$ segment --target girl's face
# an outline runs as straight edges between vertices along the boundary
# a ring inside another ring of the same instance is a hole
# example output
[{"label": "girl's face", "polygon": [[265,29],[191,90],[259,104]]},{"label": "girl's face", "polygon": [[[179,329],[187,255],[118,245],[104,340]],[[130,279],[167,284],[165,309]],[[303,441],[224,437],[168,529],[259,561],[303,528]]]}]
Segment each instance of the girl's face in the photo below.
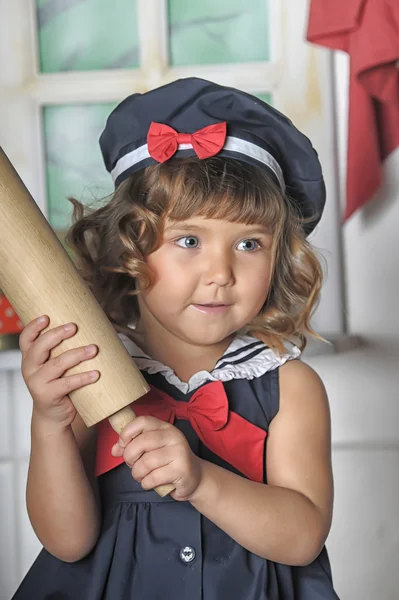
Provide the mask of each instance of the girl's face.
[{"label": "girl's face", "polygon": [[166,219],[161,246],[146,258],[154,277],[154,284],[138,296],[143,326],[161,328],[175,337],[195,345],[213,345],[225,340],[252,320],[261,310],[267,297],[270,283],[272,259],[272,236],[264,226],[233,223],[223,220],[194,217],[183,222]]}]

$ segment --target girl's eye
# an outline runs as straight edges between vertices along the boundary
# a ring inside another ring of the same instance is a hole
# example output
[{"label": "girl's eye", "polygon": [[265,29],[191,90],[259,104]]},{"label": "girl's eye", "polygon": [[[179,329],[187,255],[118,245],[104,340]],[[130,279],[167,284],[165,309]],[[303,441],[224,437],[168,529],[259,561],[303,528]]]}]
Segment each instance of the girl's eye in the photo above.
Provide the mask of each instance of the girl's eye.
[{"label": "girl's eye", "polygon": [[193,236],[187,236],[179,239],[174,242],[179,246],[185,248],[197,248],[199,245],[199,241],[197,237]]},{"label": "girl's eye", "polygon": [[261,247],[261,245],[259,241],[255,239],[248,239],[240,242],[237,247],[239,251],[240,250],[248,251],[250,252],[256,250]]}]

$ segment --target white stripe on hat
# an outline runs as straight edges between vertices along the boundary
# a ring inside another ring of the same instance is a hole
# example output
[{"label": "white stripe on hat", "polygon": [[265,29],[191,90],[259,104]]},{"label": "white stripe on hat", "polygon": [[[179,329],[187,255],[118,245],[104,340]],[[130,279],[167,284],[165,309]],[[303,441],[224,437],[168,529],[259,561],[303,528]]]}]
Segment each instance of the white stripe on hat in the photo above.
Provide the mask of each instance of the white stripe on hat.
[{"label": "white stripe on hat", "polygon": [[[281,167],[275,159],[269,152],[250,142],[235,137],[227,136],[225,145],[222,150],[226,150],[239,153],[249,157],[253,158],[269,167],[273,172],[277,178],[283,193],[285,192],[285,183]],[[119,159],[111,173],[114,182],[123,173],[131,167],[149,158],[148,145],[146,144],[128,153]],[[192,149],[193,145],[185,143],[178,146],[178,150]]]}]

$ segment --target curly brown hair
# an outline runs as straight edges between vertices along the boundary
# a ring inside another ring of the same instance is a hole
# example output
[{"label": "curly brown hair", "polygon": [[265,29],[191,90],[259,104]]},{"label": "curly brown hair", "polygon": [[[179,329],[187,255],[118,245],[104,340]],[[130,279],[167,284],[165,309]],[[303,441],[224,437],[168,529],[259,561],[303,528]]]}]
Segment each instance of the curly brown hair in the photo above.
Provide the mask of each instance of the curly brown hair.
[{"label": "curly brown hair", "polygon": [[96,208],[90,208],[71,198],[74,207],[73,224],[67,235],[67,242],[73,250],[78,268],[117,331],[132,334],[129,326],[139,318],[136,278],[140,280],[140,288],[144,289],[153,283],[145,258],[162,244],[163,223],[166,217],[175,220],[183,220],[199,216],[249,224],[265,224],[273,234],[273,265],[269,293],[262,312],[244,329],[280,352],[285,341],[297,343],[303,350],[306,344],[306,334],[318,337],[311,327],[311,317],[318,303],[322,281],[322,269],[318,256],[305,237],[303,220],[295,204],[282,194],[272,175],[263,170],[236,160],[215,157],[201,161],[195,158],[173,159],[164,164],[157,164],[132,175],[122,182],[107,202]]}]

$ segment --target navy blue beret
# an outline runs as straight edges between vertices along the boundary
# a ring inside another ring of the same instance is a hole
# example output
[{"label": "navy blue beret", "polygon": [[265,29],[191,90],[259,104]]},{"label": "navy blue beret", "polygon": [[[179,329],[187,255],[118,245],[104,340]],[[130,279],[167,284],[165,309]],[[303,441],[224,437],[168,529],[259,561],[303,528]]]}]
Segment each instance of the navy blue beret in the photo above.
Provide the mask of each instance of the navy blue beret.
[{"label": "navy blue beret", "polygon": [[197,78],[188,78],[176,81],[143,94],[133,94],[120,103],[110,115],[100,139],[100,145],[106,168],[111,173],[116,187],[132,173],[159,162],[164,162],[173,156],[177,157],[196,156],[203,158],[215,155],[232,158],[254,165],[273,174],[283,192],[295,202],[304,218],[312,220],[305,227],[307,233],[313,230],[320,219],[325,204],[326,192],[320,163],[317,154],[308,138],[297,129],[288,118],[266,103],[247,93]]}]

